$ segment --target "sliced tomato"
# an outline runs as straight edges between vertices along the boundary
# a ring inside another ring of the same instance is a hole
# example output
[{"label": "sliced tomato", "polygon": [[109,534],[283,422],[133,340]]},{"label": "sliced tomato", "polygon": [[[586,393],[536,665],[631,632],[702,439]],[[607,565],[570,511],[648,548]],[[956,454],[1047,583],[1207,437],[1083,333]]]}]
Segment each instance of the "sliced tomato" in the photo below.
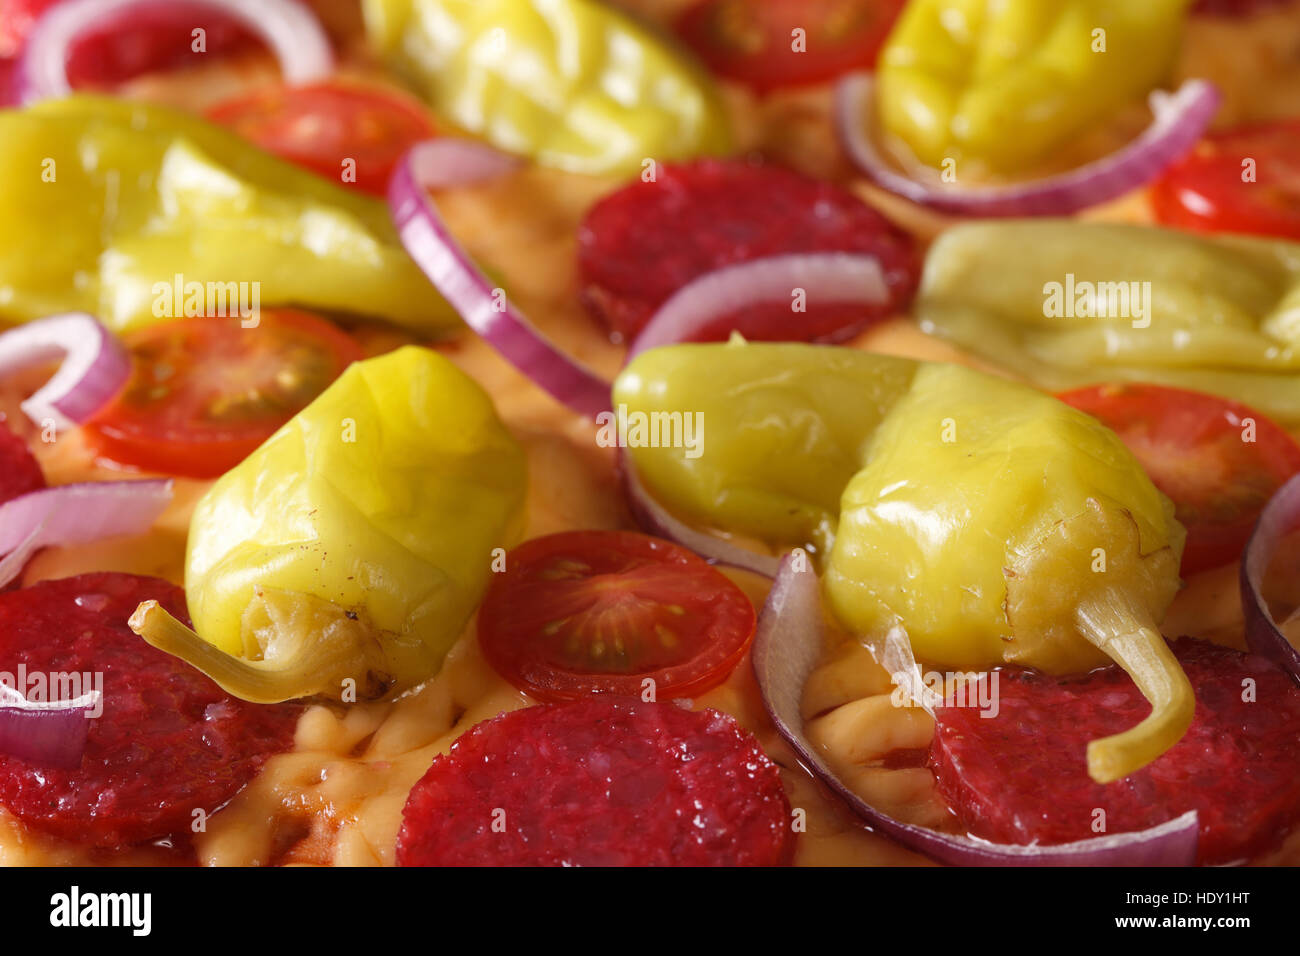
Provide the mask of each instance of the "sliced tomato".
[{"label": "sliced tomato", "polygon": [[763,92],[780,88],[823,83],[852,70],[873,68],[879,50],[906,0],[702,0],[685,11],[675,25],[678,32],[714,72]]},{"label": "sliced tomato", "polygon": [[1164,224],[1197,231],[1245,233],[1300,239],[1300,119],[1251,125],[1205,138],[1193,151],[1169,168],[1151,188],[1151,203],[1156,216]]},{"label": "sliced tomato", "polygon": [[652,679],[656,699],[692,696],[721,683],[744,656],[755,630],[753,604],[734,583],[693,553],[673,543],[632,531],[575,531],[532,539],[506,555],[506,570],[495,575],[478,613],[478,636],[486,658],[502,676],[530,694],[544,700],[575,700],[598,692],[642,696],[647,678]]},{"label": "sliced tomato", "polygon": [[[104,17],[69,52],[68,75],[73,87],[114,85],[144,73],[199,65],[228,54],[259,48],[260,40],[237,20],[202,4],[177,4],[173,6],[159,2],[143,11],[129,10]],[[38,17],[60,0],[0,0],[0,56],[17,56]],[[193,30],[203,28],[203,49],[196,52]]]},{"label": "sliced tomato", "polygon": [[401,91],[375,86],[326,82],[300,87],[270,86],[222,103],[209,110],[209,118],[228,127],[264,149],[330,179],[379,195],[384,195],[390,174],[403,154],[414,144],[435,135],[429,113],[419,101]]},{"label": "sliced tomato", "polygon": [[262,311],[258,326],[244,329],[239,318],[211,317],[182,319],[142,329],[124,338],[133,358],[133,373],[120,395],[85,425],[88,441],[99,454],[113,462],[160,473],[197,478],[215,478],[232,468],[321,392],[352,362],[364,356],[353,338],[319,317],[293,310]]},{"label": "sliced tomato", "polygon": [[1189,530],[1182,565],[1184,575],[1238,560],[1264,504],[1288,478],[1300,471],[1300,445],[1278,425],[1246,406],[1216,396],[1153,385],[1095,385],[1062,395],[1061,400],[1094,416],[1116,432],[1139,460],[1156,486],[1174,502],[1177,519]]}]

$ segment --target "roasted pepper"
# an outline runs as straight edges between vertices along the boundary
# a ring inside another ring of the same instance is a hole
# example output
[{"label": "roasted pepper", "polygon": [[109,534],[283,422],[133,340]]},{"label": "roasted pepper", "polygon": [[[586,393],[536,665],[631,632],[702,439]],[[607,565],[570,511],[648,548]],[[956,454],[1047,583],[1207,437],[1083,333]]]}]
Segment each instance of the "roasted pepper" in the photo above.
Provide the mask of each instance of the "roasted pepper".
[{"label": "roasted pepper", "polygon": [[167,108],[80,94],[26,109],[0,111],[0,222],[0,320],[21,321],[56,312],[88,311],[118,331],[183,314],[174,303],[159,309],[159,289],[181,283],[256,283],[260,306],[296,304],[325,310],[376,316],[427,332],[454,325],[456,317],[416,268],[398,242],[383,204],[282,162],[205,121]]},{"label": "roasted pepper", "polygon": [[1179,586],[1178,569],[1185,533],[1171,507],[1117,436],[1092,418],[1032,388],[958,366],[923,363],[839,348],[728,343],[654,349],[636,358],[615,382],[614,398],[628,416],[699,412],[704,426],[704,446],[694,458],[671,446],[627,448],[648,489],[680,515],[728,532],[743,532],[782,547],[804,543],[820,556],[826,598],[841,624],[870,641],[901,624],[919,658],[933,664],[969,670],[1011,661],[1055,673],[1081,672],[1112,659],[1124,668],[1154,707],[1148,719],[1122,734],[1091,742],[1088,753],[1089,772],[1100,781],[1117,780],[1158,756],[1182,736],[1194,713],[1193,691],[1156,627]]},{"label": "roasted pepper", "polygon": [[1300,423],[1300,242],[1230,236],[1199,236],[1163,229],[1061,220],[975,222],[947,230],[929,250],[915,309],[921,327],[1051,390],[1115,381],[1145,381],[1216,394],[1236,400],[1287,423]]},{"label": "roasted pepper", "polygon": [[638,172],[647,159],[663,162],[726,152],[729,142],[726,119],[711,80],[696,67],[627,16],[595,0],[363,0],[368,36],[389,65],[409,78],[447,122],[486,139],[503,150],[527,156],[544,165],[581,173]]},{"label": "roasted pepper", "polygon": [[140,605],[131,626],[154,646],[187,660],[236,696],[261,703],[321,694],[344,700],[375,697],[409,688],[435,673],[485,591],[494,548],[509,548],[519,533],[526,480],[524,454],[499,420],[489,398],[476,383],[434,351],[412,346],[355,364],[241,464],[217,481],[198,503],[190,525],[185,585],[194,632],[169,616],[155,601]]},{"label": "roasted pepper", "polygon": [[1190,0],[915,0],[910,0],[881,52],[878,67],[878,110],[885,132],[899,139],[922,163],[938,167],[946,157],[956,160],[958,177],[972,164],[997,173],[1015,173],[1039,162],[1054,149],[1155,87],[1170,73],[1179,44],[1181,22]]}]

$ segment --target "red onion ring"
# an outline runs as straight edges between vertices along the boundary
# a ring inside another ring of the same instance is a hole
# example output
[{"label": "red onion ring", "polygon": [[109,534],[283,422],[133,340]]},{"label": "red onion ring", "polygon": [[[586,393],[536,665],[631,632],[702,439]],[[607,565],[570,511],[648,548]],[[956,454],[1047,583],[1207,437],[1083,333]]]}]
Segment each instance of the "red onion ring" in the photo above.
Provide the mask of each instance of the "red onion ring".
[{"label": "red onion ring", "polygon": [[63,356],[62,364],[48,382],[21,403],[22,410],[41,428],[50,420],[59,431],[84,421],[115,396],[128,379],[131,369],[130,358],[116,338],[92,316],[82,313],[68,313],[39,319],[0,333],[0,377]]},{"label": "red onion ring", "polygon": [[836,89],[835,114],[837,131],[850,158],[877,185],[921,205],[951,213],[986,216],[1054,215],[1073,212],[1115,197],[1149,181],[1197,142],[1213,117],[1221,99],[1217,88],[1205,80],[1190,79],[1172,94],[1156,91],[1150,95],[1153,121],[1138,137],[1114,153],[1062,174],[1006,186],[966,187],[922,183],[905,175],[886,160],[871,138],[877,125],[874,106],[874,76],[860,72],[843,78]]},{"label": "red onion ring", "polygon": [[697,333],[719,317],[758,303],[789,302],[794,288],[803,288],[820,303],[876,305],[888,300],[888,291],[879,262],[874,256],[854,253],[830,252],[787,254],[761,258],[723,267],[693,279],[662,304],[633,341],[627,353],[627,361],[648,349],[693,339]]},{"label": "red onion ring", "polygon": [[[17,101],[22,104],[69,94],[72,90],[67,73],[68,56],[74,44],[109,16],[129,11],[146,17],[149,9],[164,5],[158,0],[68,0],[49,9],[35,22],[19,60],[15,84]],[[217,10],[236,19],[260,36],[277,56],[285,83],[300,85],[321,79],[333,72],[334,58],[326,33],[312,12],[304,5],[288,0],[179,0],[190,5]]]},{"label": "red onion ring", "polygon": [[637,523],[646,532],[681,544],[711,563],[740,568],[771,578],[776,575],[780,563],[778,558],[757,553],[709,533],[697,530],[678,519],[657,502],[642,483],[631,460],[625,455],[619,454],[619,466],[626,500]]},{"label": "red onion ring", "polygon": [[796,753],[800,760],[872,827],[906,847],[941,862],[957,865],[1086,866],[1157,866],[1192,865],[1197,852],[1198,822],[1194,811],[1145,831],[1106,835],[1066,844],[1048,846],[997,844],[965,836],[948,834],[898,821],[869,805],[838,778],[802,731],[801,698],[804,685],[819,659],[822,646],[822,617],[818,579],[812,569],[796,570],[790,554],[783,558],[772,589],[760,615],[752,651],[754,670],[768,714],[778,731]]},{"label": "red onion ring", "polygon": [[1245,550],[1240,567],[1239,583],[1246,624],[1246,641],[1251,650],[1280,665],[1300,684],[1300,653],[1287,639],[1272,616],[1261,590],[1262,581],[1282,538],[1300,528],[1300,474],[1293,477],[1276,492],[1263,510]]},{"label": "red onion ring", "polygon": [[591,418],[610,408],[610,383],[568,356],[541,333],[495,289],[450,232],[426,190],[488,179],[514,167],[515,161],[482,144],[451,138],[443,138],[416,144],[395,168],[387,190],[390,213],[407,253],[470,327],[524,374],[567,407]]},{"label": "red onion ring", "polygon": [[50,702],[28,701],[20,691],[0,684],[0,753],[43,766],[71,769],[79,767],[86,744],[91,713],[97,713],[103,704],[99,691],[92,691],[75,699]]},{"label": "red onion ring", "polygon": [[172,482],[168,478],[126,481],[77,483],[35,490],[0,504],[0,587],[12,581],[35,552],[44,546],[81,544],[113,536],[145,532],[172,499]]}]

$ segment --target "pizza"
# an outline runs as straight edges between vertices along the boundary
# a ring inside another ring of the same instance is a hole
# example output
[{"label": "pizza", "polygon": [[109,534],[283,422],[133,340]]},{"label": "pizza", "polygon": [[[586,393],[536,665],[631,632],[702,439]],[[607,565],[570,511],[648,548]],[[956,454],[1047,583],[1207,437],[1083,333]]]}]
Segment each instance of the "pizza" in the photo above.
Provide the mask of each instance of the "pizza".
[{"label": "pizza", "polygon": [[952,0],[211,0],[0,0],[0,517],[0,860],[8,865],[281,866],[1289,865],[1300,861],[1300,118],[1300,8],[1286,1]]}]

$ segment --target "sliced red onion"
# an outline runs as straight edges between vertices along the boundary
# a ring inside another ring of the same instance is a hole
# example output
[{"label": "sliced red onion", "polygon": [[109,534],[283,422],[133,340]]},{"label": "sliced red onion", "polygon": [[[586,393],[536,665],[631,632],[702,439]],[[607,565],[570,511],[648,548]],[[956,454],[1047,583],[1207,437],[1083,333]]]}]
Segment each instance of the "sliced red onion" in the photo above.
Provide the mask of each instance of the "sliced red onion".
[{"label": "sliced red onion", "polygon": [[683,545],[711,563],[735,567],[751,571],[770,578],[776,575],[780,559],[754,552],[721,538],[695,529],[675,517],[657,502],[641,482],[629,457],[620,454],[620,466],[626,499],[633,516],[643,530]]},{"label": "sliced red onion", "polygon": [[79,766],[85,749],[91,716],[97,716],[102,706],[100,692],[92,691],[72,700],[48,702],[28,701],[20,691],[0,683],[0,753],[42,766],[71,769]]},{"label": "sliced red onion", "polygon": [[0,505],[0,587],[12,581],[35,552],[44,546],[81,544],[113,536],[144,533],[172,499],[172,482],[168,479],[78,483],[41,489],[23,494]]},{"label": "sliced red onion", "polygon": [[[160,0],[67,0],[49,9],[35,23],[20,57],[15,80],[18,101],[24,105],[42,99],[67,95],[72,90],[67,73],[68,55],[76,42],[114,15],[130,12],[147,19],[150,10],[164,5]],[[173,10],[177,3],[220,11],[241,22],[261,37],[278,58],[284,82],[296,85],[317,81],[333,73],[334,57],[325,31],[309,8],[292,0],[169,0],[164,6]]]},{"label": "sliced red onion", "polygon": [[1085,866],[1157,866],[1192,865],[1197,854],[1198,822],[1194,811],[1156,827],[1136,832],[1106,835],[1066,844],[1048,846],[997,844],[971,837],[948,834],[898,821],[866,803],[835,774],[804,733],[801,706],[803,687],[819,660],[823,644],[819,581],[810,565],[805,570],[797,569],[791,554],[783,558],[772,589],[760,615],[752,653],[753,666],[767,711],[778,731],[798,755],[799,759],[871,826],[906,847],[941,862],[959,865]]},{"label": "sliced red onion", "polygon": [[1271,613],[1261,591],[1262,581],[1283,538],[1300,529],[1300,474],[1292,478],[1277,491],[1262,512],[1245,550],[1240,569],[1240,589],[1246,625],[1246,639],[1251,650],[1279,665],[1300,683],[1300,653],[1283,634]]},{"label": "sliced red onion", "polygon": [[82,313],[67,313],[33,321],[0,333],[0,377],[63,356],[62,364],[50,380],[22,403],[22,410],[41,428],[50,420],[59,431],[84,421],[114,397],[129,377],[131,366],[129,356],[115,337],[92,316]]},{"label": "sliced red onion", "polygon": [[818,303],[876,305],[888,300],[888,289],[878,260],[874,256],[841,252],[778,255],[726,266],[705,274],[686,284],[661,305],[631,344],[627,356],[628,361],[645,350],[692,339],[715,320],[749,306],[774,302],[791,303],[793,289],[799,288]]},{"label": "sliced red onion", "polygon": [[390,212],[408,254],[469,326],[518,369],[563,404],[591,418],[610,408],[610,383],[565,354],[524,317],[485,276],[451,234],[426,189],[465,184],[493,177],[514,167],[515,161],[482,144],[451,138],[440,138],[415,145],[394,170],[388,189]]},{"label": "sliced red onion", "polygon": [[1112,154],[1062,174],[1005,186],[970,187],[917,181],[902,173],[883,156],[873,139],[878,126],[874,102],[874,76],[860,72],[841,79],[836,91],[835,116],[839,135],[850,158],[875,184],[917,203],[946,212],[982,216],[1051,215],[1069,213],[1115,197],[1145,183],[1197,143],[1218,109],[1221,94],[1210,82],[1197,79],[1186,80],[1174,94],[1154,90],[1150,97],[1153,121],[1138,137]]}]

